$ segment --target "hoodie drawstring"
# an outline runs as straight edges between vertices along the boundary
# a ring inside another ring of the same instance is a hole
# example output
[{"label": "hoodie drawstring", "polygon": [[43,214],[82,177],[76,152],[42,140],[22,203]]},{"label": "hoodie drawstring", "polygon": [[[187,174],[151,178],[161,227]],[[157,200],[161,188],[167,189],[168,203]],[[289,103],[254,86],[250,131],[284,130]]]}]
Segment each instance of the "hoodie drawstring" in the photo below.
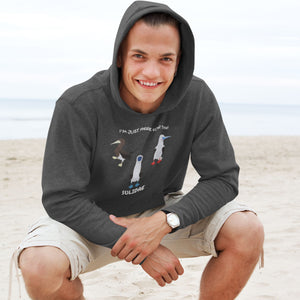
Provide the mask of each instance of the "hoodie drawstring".
[{"label": "hoodie drawstring", "polygon": [[264,268],[264,249],[262,249],[259,260],[259,269]]},{"label": "hoodie drawstring", "polygon": [[10,260],[9,271],[9,285],[8,296],[8,300],[11,300],[12,298],[12,289],[13,273],[13,269],[15,266],[16,275],[18,283],[19,291],[19,299],[21,299],[21,284],[20,280],[21,274],[19,273],[18,264],[18,255],[19,249],[15,250]]}]

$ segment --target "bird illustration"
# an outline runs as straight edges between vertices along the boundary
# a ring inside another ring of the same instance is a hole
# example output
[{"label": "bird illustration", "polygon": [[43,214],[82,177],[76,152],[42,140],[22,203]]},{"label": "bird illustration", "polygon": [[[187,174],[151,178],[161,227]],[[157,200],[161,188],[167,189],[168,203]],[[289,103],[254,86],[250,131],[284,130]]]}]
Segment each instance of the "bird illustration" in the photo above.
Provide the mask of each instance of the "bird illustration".
[{"label": "bird illustration", "polygon": [[120,160],[120,163],[117,165],[120,167],[122,167],[125,160],[128,156],[128,152],[127,154],[124,150],[122,150],[125,144],[125,140],[122,138],[119,139],[114,142],[110,144],[112,145],[117,144],[119,145],[114,149],[114,153],[115,155],[111,157],[116,160]]},{"label": "bird illustration", "polygon": [[155,148],[156,149],[154,155],[152,165],[155,165],[156,161],[155,163],[156,160],[158,165],[162,160],[164,158],[162,157],[163,151],[164,146],[165,148],[164,141],[167,139],[171,137],[172,136],[166,136],[162,134],[161,134],[158,139],[158,142]]},{"label": "bird illustration", "polygon": [[129,187],[131,190],[134,186],[137,187],[141,184],[139,183],[140,179],[140,175],[142,166],[143,155],[138,155],[136,158],[136,162],[133,170],[133,174],[130,183],[131,183]]}]

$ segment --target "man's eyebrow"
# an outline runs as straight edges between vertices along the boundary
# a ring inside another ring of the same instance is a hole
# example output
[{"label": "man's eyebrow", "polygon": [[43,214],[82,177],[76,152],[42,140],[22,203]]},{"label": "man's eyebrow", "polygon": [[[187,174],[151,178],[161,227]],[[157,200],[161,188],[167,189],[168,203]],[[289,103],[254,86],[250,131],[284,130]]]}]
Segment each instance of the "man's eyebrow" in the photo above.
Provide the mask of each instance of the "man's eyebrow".
[{"label": "man's eyebrow", "polygon": [[[136,52],[144,55],[148,55],[147,54],[145,51],[138,49],[133,49],[129,50],[132,52]],[[172,56],[176,56],[177,54],[172,52],[168,52],[163,54],[159,55],[162,57]]]},{"label": "man's eyebrow", "polygon": [[129,51],[134,52],[136,52],[141,54],[146,55],[147,53],[139,49],[132,49]]},{"label": "man's eyebrow", "polygon": [[163,55],[160,55],[165,57],[168,56],[176,56],[176,54],[172,52],[168,52],[170,53],[161,54]]}]

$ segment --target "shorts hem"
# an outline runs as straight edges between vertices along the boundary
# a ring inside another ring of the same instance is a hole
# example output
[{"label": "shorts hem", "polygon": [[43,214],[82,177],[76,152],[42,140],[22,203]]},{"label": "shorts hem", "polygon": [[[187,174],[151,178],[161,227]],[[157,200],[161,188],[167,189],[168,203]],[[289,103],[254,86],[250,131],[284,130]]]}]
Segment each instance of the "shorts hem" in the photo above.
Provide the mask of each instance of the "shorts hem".
[{"label": "shorts hem", "polygon": [[252,212],[255,214],[257,213],[251,208],[246,206],[247,205],[239,204],[238,202],[239,207],[235,207],[229,210],[224,214],[222,218],[219,218],[218,222],[213,226],[213,229],[211,233],[210,234],[210,252],[213,257],[218,257],[218,253],[216,249],[215,248],[215,240],[222,227],[231,215],[237,212],[243,212],[247,211]]},{"label": "shorts hem", "polygon": [[18,268],[19,266],[19,257],[23,250],[27,248],[34,247],[46,247],[48,246],[57,248],[61,250],[67,257],[69,261],[71,273],[70,281],[71,279],[71,281],[77,278],[79,274],[78,271],[75,266],[72,265],[73,257],[72,253],[61,243],[57,243],[57,241],[52,241],[54,242],[49,241],[45,242],[46,241],[36,241],[32,242],[25,242],[21,243],[17,249],[16,254],[16,260],[18,263]]}]

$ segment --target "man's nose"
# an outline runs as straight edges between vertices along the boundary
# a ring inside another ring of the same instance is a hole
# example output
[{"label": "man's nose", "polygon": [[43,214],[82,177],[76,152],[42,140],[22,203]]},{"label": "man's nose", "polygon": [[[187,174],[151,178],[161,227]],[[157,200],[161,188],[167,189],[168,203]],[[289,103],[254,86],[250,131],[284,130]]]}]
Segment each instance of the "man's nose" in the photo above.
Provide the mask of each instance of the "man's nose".
[{"label": "man's nose", "polygon": [[160,73],[160,71],[158,63],[154,61],[149,61],[144,64],[143,72],[142,73],[149,79],[155,79],[159,77]]}]

